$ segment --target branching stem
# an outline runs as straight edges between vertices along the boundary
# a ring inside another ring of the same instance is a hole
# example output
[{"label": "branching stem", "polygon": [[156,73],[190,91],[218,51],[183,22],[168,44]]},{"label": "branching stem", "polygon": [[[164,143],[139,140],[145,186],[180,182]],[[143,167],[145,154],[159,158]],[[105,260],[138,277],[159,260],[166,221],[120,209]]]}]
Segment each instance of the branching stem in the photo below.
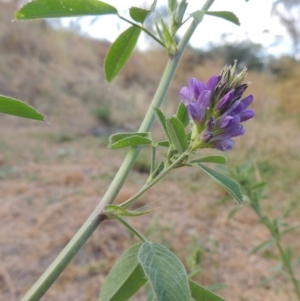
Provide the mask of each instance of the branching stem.
[{"label": "branching stem", "polygon": [[128,229],[138,237],[144,242],[145,242],[149,241],[136,229],[124,220],[122,217],[118,216],[117,215],[117,219]]},{"label": "branching stem", "polygon": [[[140,151],[141,147],[131,147],[124,160],[121,166],[107,190],[101,201],[86,221],[58,256],[21,300],[22,301],[38,301],[55,281],[99,225],[105,218],[103,211],[106,206],[114,201],[129,174],[130,171]],[[142,123],[139,130],[141,132],[148,132],[153,124],[154,118],[153,107],[160,107],[165,97],[171,81],[174,75],[185,48],[186,48],[191,37],[198,25],[197,21],[193,21],[182,38],[178,46],[178,51],[176,55],[172,56],[169,60],[155,94]],[[208,10],[215,0],[207,0],[201,10]]]},{"label": "branching stem", "polygon": [[147,29],[143,26],[140,26],[140,25],[133,22],[127,19],[126,18],[119,15],[118,16],[119,18],[132,25],[140,29],[146,33],[153,39],[158,43],[164,48],[165,48],[165,44],[161,41],[155,36]]}]

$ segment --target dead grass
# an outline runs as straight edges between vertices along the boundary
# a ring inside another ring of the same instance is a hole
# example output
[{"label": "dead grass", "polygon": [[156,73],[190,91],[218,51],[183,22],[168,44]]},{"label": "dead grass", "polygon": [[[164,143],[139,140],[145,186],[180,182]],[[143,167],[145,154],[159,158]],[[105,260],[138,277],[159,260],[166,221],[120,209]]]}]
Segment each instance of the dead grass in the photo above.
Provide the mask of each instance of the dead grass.
[{"label": "dead grass", "polygon": [[[110,103],[112,111],[112,124],[136,130],[149,102],[165,64],[165,57],[161,52],[137,53],[115,83],[108,85],[104,82],[102,67],[103,57],[108,45],[97,41],[90,41],[71,32],[54,31],[45,24],[37,22],[11,23],[10,5],[0,2],[0,92],[26,100],[47,114],[50,125],[9,116],[0,116],[0,209],[0,301],[19,300],[70,239],[85,220],[101,198],[122,161],[125,151],[109,151],[106,147],[108,137],[95,138],[92,134],[99,124],[92,113],[98,105]],[[229,287],[219,292],[223,297],[232,301],[293,300],[292,287],[283,277],[264,286],[260,285],[276,262],[260,254],[249,256],[250,249],[269,237],[250,210],[244,209],[231,220],[226,219],[229,211],[236,205],[232,202],[221,203],[225,192],[197,170],[185,169],[175,172],[140,199],[140,205],[159,200],[158,208],[153,214],[131,221],[137,228],[148,234],[152,240],[160,242],[174,250],[187,265],[187,258],[203,241],[207,241],[201,267],[203,271],[198,280],[204,285],[226,283]],[[246,136],[236,139],[236,149],[226,154],[229,166],[235,166],[252,157],[264,164],[263,178],[269,182],[265,207],[271,215],[280,215],[292,200],[296,203],[288,219],[292,223],[297,223],[299,219],[300,154],[299,121],[282,110],[281,84],[270,75],[250,73],[248,79],[253,82],[249,91],[255,94],[256,118],[248,123]],[[70,265],[44,297],[44,301],[61,300],[96,300],[105,277],[119,255],[135,241],[117,222],[105,222],[92,236]],[[187,51],[173,83],[164,109],[172,115],[178,102],[178,87],[186,84],[190,75],[205,80],[222,68],[222,61],[209,61],[198,63],[191,50]],[[132,196],[148,177],[136,167],[116,200],[120,202]],[[295,258],[299,255],[300,247],[296,232],[287,237],[287,242],[294,250]],[[155,137],[162,136],[157,125],[153,128]],[[145,296],[140,294],[133,300],[145,300]],[[148,155],[146,150],[141,156],[144,162]]]}]

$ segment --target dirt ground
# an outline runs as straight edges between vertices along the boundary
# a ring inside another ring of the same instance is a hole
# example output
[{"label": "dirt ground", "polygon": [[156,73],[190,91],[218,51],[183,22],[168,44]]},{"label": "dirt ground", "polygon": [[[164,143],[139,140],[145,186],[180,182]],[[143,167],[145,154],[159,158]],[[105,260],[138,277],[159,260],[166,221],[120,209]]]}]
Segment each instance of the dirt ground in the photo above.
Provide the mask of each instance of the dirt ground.
[{"label": "dirt ground", "polygon": [[[108,134],[120,129],[136,131],[154,92],[166,62],[166,55],[161,51],[137,52],[116,81],[109,86],[104,82],[103,61],[108,44],[83,37],[74,32],[55,30],[43,22],[12,23],[13,13],[8,1],[0,1],[0,93],[24,100],[46,114],[49,124],[0,115],[0,301],[16,301],[20,299],[65,246],[100,201],[126,154],[124,150],[111,151],[107,149]],[[151,240],[162,244],[174,251],[183,261],[188,271],[194,254],[201,254],[198,266],[202,271],[193,279],[205,286],[227,285],[217,292],[228,301],[296,301],[291,285],[284,276],[265,282],[277,270],[276,251],[248,255],[254,247],[270,237],[250,209],[245,208],[228,220],[228,214],[237,204],[232,200],[224,201],[225,192],[197,169],[184,168],[173,172],[140,199],[139,206],[154,202],[155,212],[130,221]],[[264,208],[273,216],[281,215],[292,204],[288,218],[292,225],[299,223],[300,175],[299,163],[300,159],[299,118],[289,104],[293,96],[295,107],[299,109],[299,93],[294,92],[300,85],[296,80],[286,80],[281,99],[278,95],[283,80],[275,82],[273,75],[265,73],[250,73],[248,80],[253,83],[249,89],[255,96],[256,117],[246,125],[246,135],[236,140],[234,151],[226,153],[229,168],[253,158],[264,163],[264,179],[269,183]],[[105,277],[122,252],[137,242],[123,226],[114,221],[105,221],[95,232],[68,267],[44,296],[42,301],[97,301]],[[179,102],[178,91],[193,76],[206,81],[210,75],[220,73],[222,60],[198,63],[198,54],[189,49],[172,83],[164,110],[170,115]],[[128,200],[146,181],[148,152],[144,151],[117,198],[118,202]],[[300,255],[299,232],[293,232],[284,242],[293,249],[295,259]],[[107,106],[111,109],[108,125],[99,124],[95,113]],[[146,300],[146,294],[142,291],[131,300]],[[295,272],[300,280],[300,270],[298,265]],[[154,136],[160,133],[156,125]],[[289,109],[284,114],[282,108]]]},{"label": "dirt ground", "polygon": [[[88,130],[86,133],[68,132],[68,136],[63,137],[58,126],[24,120],[8,116],[1,116],[0,161],[0,301],[19,300],[70,239],[92,211],[101,198],[121,162],[125,152],[108,150],[105,145],[108,139],[93,136]],[[219,203],[225,192],[197,171],[186,168],[180,171],[176,171],[144,196],[138,204],[142,205],[152,201],[160,200],[154,213],[134,219],[132,223],[152,240],[168,246],[186,262],[195,250],[201,249],[203,253],[201,264],[202,273],[196,280],[201,281],[202,285],[226,284],[227,288],[222,289],[218,293],[227,300],[236,301],[247,300],[294,300],[291,286],[282,278],[262,286],[263,280],[270,275],[275,262],[258,254],[250,256],[249,253],[253,247],[268,238],[268,234],[248,208],[243,210],[229,221],[227,217],[229,212],[235,205],[234,201]],[[121,225],[114,221],[108,221],[100,226],[72,262],[42,299],[47,301],[54,300],[96,300],[106,275],[120,254],[131,245],[136,242]],[[118,197],[118,201],[123,201],[135,193],[148,176],[135,169]],[[146,300],[145,294],[140,295],[132,300]]]}]

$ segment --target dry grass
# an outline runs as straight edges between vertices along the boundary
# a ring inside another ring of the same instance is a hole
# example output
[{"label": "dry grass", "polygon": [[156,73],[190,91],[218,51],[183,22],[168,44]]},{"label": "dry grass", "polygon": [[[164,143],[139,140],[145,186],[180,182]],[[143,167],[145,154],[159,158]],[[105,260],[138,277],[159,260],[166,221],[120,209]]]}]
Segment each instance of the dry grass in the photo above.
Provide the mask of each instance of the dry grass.
[{"label": "dry grass", "polygon": [[[89,40],[72,32],[54,31],[42,22],[10,23],[12,15],[8,4],[0,2],[0,92],[26,100],[48,115],[49,125],[10,116],[0,116],[0,192],[0,301],[18,300],[52,261],[74,234],[99,201],[121,163],[125,151],[110,151],[106,149],[107,139],[105,135],[99,138],[92,135],[99,123],[93,116],[93,112],[99,105],[110,104],[112,112],[112,125],[135,130],[150,101],[166,60],[165,55],[160,52],[136,53],[119,78],[111,86],[105,83],[102,68],[103,57],[108,46],[104,43]],[[250,210],[244,209],[231,220],[227,219],[228,212],[236,205],[232,202],[220,203],[225,192],[198,171],[185,168],[174,173],[141,198],[140,205],[161,199],[155,213],[132,221],[141,231],[148,233],[150,238],[171,248],[187,263],[187,259],[195,249],[204,248],[204,254],[201,266],[204,272],[197,278],[205,285],[225,282],[229,287],[219,292],[223,297],[231,301],[294,300],[291,286],[283,277],[260,287],[263,279],[270,275],[270,268],[277,263],[259,254],[249,256],[250,250],[269,236]],[[300,171],[299,166],[300,155],[299,118],[288,114],[295,109],[283,102],[281,91],[288,88],[290,95],[295,95],[291,87],[300,88],[296,83],[292,84],[287,80],[281,82],[269,75],[250,73],[248,78],[252,83],[250,89],[255,95],[256,118],[248,123],[246,136],[236,139],[236,148],[227,154],[229,166],[235,166],[253,157],[258,161],[263,161],[264,171],[262,175],[269,183],[268,196],[264,202],[266,208],[271,215],[280,215],[293,200],[295,204],[289,218],[290,223],[297,223],[300,217],[299,202]],[[47,301],[58,300],[96,300],[105,276],[120,254],[135,241],[117,222],[106,222],[95,233],[43,299]],[[188,49],[172,85],[165,110],[172,115],[178,102],[178,88],[187,82],[190,75],[205,80],[222,68],[222,61],[209,61],[198,63],[192,51]],[[118,197],[118,202],[124,201],[135,193],[147,176],[135,168]],[[295,258],[299,255],[300,247],[296,232],[287,237],[287,242],[293,247]],[[154,131],[157,137],[161,135],[156,124]],[[141,294],[134,300],[146,300]],[[146,159],[149,153],[145,151],[141,156]],[[299,64],[294,73],[299,73]]]}]

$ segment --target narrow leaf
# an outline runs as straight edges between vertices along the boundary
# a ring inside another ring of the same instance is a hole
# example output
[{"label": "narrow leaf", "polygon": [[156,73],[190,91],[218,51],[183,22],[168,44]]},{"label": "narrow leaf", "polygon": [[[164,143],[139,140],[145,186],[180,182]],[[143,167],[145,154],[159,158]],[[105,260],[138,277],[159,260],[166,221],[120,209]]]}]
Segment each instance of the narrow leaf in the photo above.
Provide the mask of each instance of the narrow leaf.
[{"label": "narrow leaf", "polygon": [[176,117],[181,121],[185,128],[189,125],[190,122],[187,109],[185,105],[181,102],[179,106],[178,105],[178,109],[177,112]]},{"label": "narrow leaf", "polygon": [[159,36],[161,41],[164,41],[164,35],[160,28],[159,27],[159,26],[156,16],[154,16],[154,22],[156,29],[157,32]]},{"label": "narrow leaf", "polygon": [[31,119],[44,121],[46,117],[31,106],[19,100],[1,95],[0,96],[0,113],[3,113],[17,116]]},{"label": "narrow leaf", "polygon": [[115,78],[124,66],[133,51],[138,39],[141,32],[141,29],[135,26],[131,26],[120,35],[111,46],[109,49],[105,59],[105,67],[106,81],[110,82]]},{"label": "narrow leaf", "polygon": [[140,289],[147,281],[142,268],[141,267],[138,260],[138,254],[142,244],[139,244],[132,247],[123,253],[114,266],[111,270],[104,282],[100,294],[100,301],[126,301]]},{"label": "narrow leaf", "polygon": [[154,210],[141,212],[139,211],[131,211],[127,210],[120,206],[111,204],[109,206],[108,204],[105,208],[104,214],[110,219],[114,219],[118,216],[121,216],[132,217],[145,215],[152,212]]},{"label": "narrow leaf", "polygon": [[244,206],[238,206],[234,208],[229,212],[228,217],[228,219],[232,218],[237,212],[244,208]]},{"label": "narrow leaf", "polygon": [[163,41],[165,45],[169,55],[175,55],[177,51],[177,45],[164,21],[162,17],[163,16],[160,16],[160,20],[162,25],[163,33],[163,37],[164,37]]},{"label": "narrow leaf", "polygon": [[148,16],[149,16],[152,11],[150,10],[143,9],[138,7],[131,7],[129,10],[130,15],[133,20],[140,23],[143,23]]},{"label": "narrow leaf", "polygon": [[147,145],[152,144],[152,140],[148,138],[137,136],[129,136],[131,137],[127,137],[107,146],[111,149],[116,149],[128,147],[143,145]]},{"label": "narrow leaf", "polygon": [[280,233],[280,236],[283,236],[299,228],[300,228],[300,225],[295,225],[297,226],[288,227],[290,228],[286,229]]},{"label": "narrow leaf", "polygon": [[275,242],[273,238],[268,240],[267,240],[255,247],[251,250],[250,254],[254,254],[261,250],[266,250],[270,248],[274,245]]},{"label": "narrow leaf", "polygon": [[198,166],[206,173],[218,183],[233,197],[239,202],[243,202],[243,197],[241,192],[240,187],[235,181],[228,177],[216,171],[211,169],[204,165],[198,162]]},{"label": "narrow leaf", "polygon": [[150,242],[145,242],[141,248],[138,257],[145,273],[153,289],[158,301],[190,301],[191,297],[189,287],[188,278],[183,265],[176,255],[164,247],[158,244]]},{"label": "narrow leaf", "polygon": [[112,144],[119,141],[119,140],[123,140],[122,139],[134,136],[137,136],[151,139],[150,137],[150,133],[148,132],[126,132],[122,133],[118,133],[114,134],[109,138],[110,144]]},{"label": "narrow leaf", "polygon": [[225,301],[224,299],[215,294],[201,286],[190,280],[189,281],[189,282],[192,298],[197,301]]},{"label": "narrow leaf", "polygon": [[217,156],[209,156],[196,159],[189,162],[190,163],[212,163],[226,165],[226,159],[225,157],[216,155]]},{"label": "narrow leaf", "polygon": [[159,108],[155,107],[154,110],[155,116],[164,132],[166,137],[167,137],[169,141],[170,139],[169,134],[167,128],[166,122],[166,118],[164,114]]},{"label": "narrow leaf", "polygon": [[150,10],[153,11],[155,10],[157,4],[157,0],[154,0],[150,7]]},{"label": "narrow leaf", "polygon": [[169,141],[167,140],[163,141],[161,141],[157,143],[157,145],[165,147],[169,147],[170,145]]},{"label": "narrow leaf", "polygon": [[38,0],[34,0],[24,5],[20,10],[15,13],[15,18],[18,20],[24,20],[40,18],[47,18],[70,17],[81,16],[94,15],[117,14],[118,12],[116,8],[106,3],[96,0]]},{"label": "narrow leaf", "polygon": [[176,117],[173,117],[167,120],[167,129],[172,143],[180,154],[182,154],[188,147],[187,136],[185,132],[185,129],[183,125]]},{"label": "narrow leaf", "polygon": [[217,284],[213,284],[205,287],[208,291],[215,292],[219,290],[221,290],[228,287],[228,285],[224,283],[215,283]]},{"label": "narrow leaf", "polygon": [[239,26],[240,24],[238,17],[232,12],[228,11],[206,11],[205,14],[221,18],[233,23]]}]

